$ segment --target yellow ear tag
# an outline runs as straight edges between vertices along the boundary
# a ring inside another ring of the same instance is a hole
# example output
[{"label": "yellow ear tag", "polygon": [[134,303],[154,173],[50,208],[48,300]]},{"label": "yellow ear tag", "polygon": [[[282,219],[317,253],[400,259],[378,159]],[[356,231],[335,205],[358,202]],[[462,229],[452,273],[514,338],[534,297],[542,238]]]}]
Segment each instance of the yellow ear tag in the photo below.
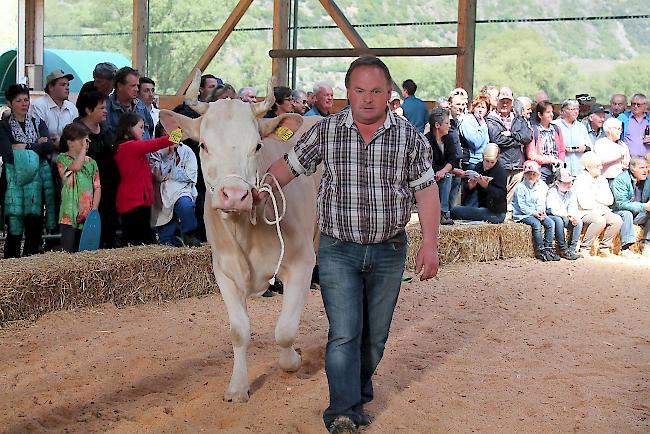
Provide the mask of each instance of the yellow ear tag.
[{"label": "yellow ear tag", "polygon": [[276,135],[283,141],[288,141],[294,134],[294,132],[290,129],[284,126],[283,126],[276,128]]},{"label": "yellow ear tag", "polygon": [[174,142],[172,143],[178,144],[181,142],[182,136],[182,131],[180,127],[170,132],[169,141]]}]

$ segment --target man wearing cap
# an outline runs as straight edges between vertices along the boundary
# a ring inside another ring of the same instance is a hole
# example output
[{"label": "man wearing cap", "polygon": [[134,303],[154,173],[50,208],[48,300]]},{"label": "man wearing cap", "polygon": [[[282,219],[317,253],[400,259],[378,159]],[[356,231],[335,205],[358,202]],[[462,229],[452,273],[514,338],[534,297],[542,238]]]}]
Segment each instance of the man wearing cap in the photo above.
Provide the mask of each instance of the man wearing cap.
[{"label": "man wearing cap", "polygon": [[99,91],[107,97],[110,95],[113,90],[113,81],[117,68],[114,64],[107,62],[101,62],[96,65],[93,71],[93,81],[85,82],[78,95],[93,91]]},{"label": "man wearing cap", "polygon": [[399,95],[396,91],[392,91],[390,99],[388,105],[391,111],[395,114],[403,118],[404,118],[404,115],[402,107],[401,109],[402,100]]},{"label": "man wearing cap", "polygon": [[567,99],[562,104],[560,118],[551,122],[560,128],[562,139],[566,149],[565,159],[565,163],[572,176],[576,176],[581,172],[583,168],[580,162],[581,156],[587,151],[591,150],[592,143],[587,132],[586,126],[577,121],[580,106],[578,101],[574,99]]},{"label": "man wearing cap", "polygon": [[589,94],[584,93],[582,94],[578,94],[575,98],[579,105],[578,117],[577,120],[581,121],[588,116],[589,110],[591,106],[596,103],[596,98],[589,95]]},{"label": "man wearing cap", "polygon": [[597,140],[605,137],[605,132],[603,128],[603,124],[605,120],[606,114],[605,108],[601,104],[595,103],[590,106],[589,115],[581,122],[585,125],[590,141],[591,139],[592,146]]},{"label": "man wearing cap", "polygon": [[74,104],[68,100],[69,92],[69,82],[74,79],[74,75],[64,73],[61,69],[55,69],[47,75],[45,89],[46,95],[35,100],[31,105],[30,110],[32,114],[44,121],[48,128],[49,134],[55,149],[58,149],[59,141],[63,128],[74,120],[78,115],[78,111]]},{"label": "man wearing cap", "polygon": [[412,79],[407,79],[402,84],[402,94],[405,99],[401,105],[403,112],[403,116],[417,128],[422,133],[424,133],[425,126],[428,122],[429,112],[428,108],[425,102],[415,96],[417,85]]},{"label": "man wearing cap", "polygon": [[133,112],[143,118],[145,127],[144,132],[143,139],[147,140],[153,137],[154,127],[153,120],[149,112],[142,101],[138,99],[139,75],[137,70],[129,67],[123,67],[116,72],[114,79],[114,91],[109,97],[106,104],[108,129],[114,137],[120,116],[127,112]]}]

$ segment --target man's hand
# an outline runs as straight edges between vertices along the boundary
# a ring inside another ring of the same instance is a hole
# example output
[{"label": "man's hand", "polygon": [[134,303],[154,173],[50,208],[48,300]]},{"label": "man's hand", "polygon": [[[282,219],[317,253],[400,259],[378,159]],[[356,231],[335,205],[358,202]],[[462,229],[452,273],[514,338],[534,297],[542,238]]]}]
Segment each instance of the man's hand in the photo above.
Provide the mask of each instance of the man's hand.
[{"label": "man's hand", "polygon": [[439,267],[439,261],[437,248],[433,242],[423,242],[418,251],[416,258],[416,264],[415,273],[420,275],[420,281],[425,281],[434,277],[437,275]]},{"label": "man's hand", "polygon": [[44,143],[48,141],[48,137],[40,137],[37,141],[37,143]]},{"label": "man's hand", "polygon": [[576,217],[570,215],[566,217],[568,218],[568,219],[571,223],[571,224],[575,226],[576,225],[578,220],[577,219]]},{"label": "man's hand", "polygon": [[257,205],[266,199],[269,195],[268,191],[263,191],[259,192],[256,188],[253,188],[252,191],[253,205]]},{"label": "man's hand", "polygon": [[473,189],[477,186],[478,182],[477,178],[473,178],[468,180],[468,185],[469,189]]},{"label": "man's hand", "polygon": [[584,153],[586,150],[586,145],[579,145],[577,148],[576,152],[580,153]]},{"label": "man's hand", "polygon": [[506,130],[504,132],[503,130],[500,134],[507,137],[511,136],[513,134],[510,131]]},{"label": "man's hand", "polygon": [[436,172],[435,177],[436,181],[438,181],[439,182],[444,177],[447,172],[444,171],[444,169],[439,170],[441,171]]},{"label": "man's hand", "polygon": [[488,178],[484,176],[480,176],[477,180],[478,184],[483,188],[487,188],[489,182]]}]

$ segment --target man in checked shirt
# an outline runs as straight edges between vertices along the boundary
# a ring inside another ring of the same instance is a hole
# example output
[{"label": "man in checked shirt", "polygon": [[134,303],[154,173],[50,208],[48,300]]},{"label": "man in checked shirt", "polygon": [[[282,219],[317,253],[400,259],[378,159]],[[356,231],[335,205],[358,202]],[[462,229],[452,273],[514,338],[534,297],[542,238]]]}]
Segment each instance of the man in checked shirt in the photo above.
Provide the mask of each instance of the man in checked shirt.
[{"label": "man in checked shirt", "polygon": [[[371,423],[362,406],[373,399],[372,376],[382,357],[399,291],[407,252],[405,226],[409,219],[413,196],[417,203],[423,239],[416,261],[416,271],[424,281],[437,275],[438,267],[438,234],[440,207],[429,145],[416,128],[387,109],[392,80],[387,66],[376,57],[363,57],[354,61],[348,69],[345,80],[350,108],[322,120],[311,128],[285,157],[275,162],[269,170],[283,186],[301,174],[312,175],[318,164],[323,163],[323,173],[318,198],[318,221],[321,232],[318,253],[321,291],[330,327],[325,358],[325,367],[329,385],[330,403],[322,416],[330,432],[339,433],[357,432],[358,426]],[[258,193],[256,201],[263,200],[268,194]]]}]

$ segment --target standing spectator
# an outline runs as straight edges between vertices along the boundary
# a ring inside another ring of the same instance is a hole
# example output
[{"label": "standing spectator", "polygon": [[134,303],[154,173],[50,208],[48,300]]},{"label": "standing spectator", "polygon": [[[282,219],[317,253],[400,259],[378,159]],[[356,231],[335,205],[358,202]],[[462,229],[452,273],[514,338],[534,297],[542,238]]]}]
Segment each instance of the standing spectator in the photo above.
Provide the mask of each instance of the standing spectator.
[{"label": "standing spectator", "polygon": [[603,124],[603,129],[605,133],[605,137],[597,140],[593,146],[593,151],[600,157],[603,166],[601,174],[607,179],[610,185],[614,178],[624,171],[628,169],[630,158],[629,151],[627,145],[620,140],[622,125],[621,121],[610,116]]},{"label": "standing spectator", "polygon": [[535,104],[538,104],[543,101],[550,101],[550,98],[546,91],[542,90],[540,90],[536,93],[535,97],[535,101],[534,99]]},{"label": "standing spectator", "polygon": [[80,95],[77,101],[77,106],[80,111],[80,117],[74,120],[83,124],[89,131],[90,142],[87,155],[95,161],[98,167],[102,190],[102,198],[98,209],[101,220],[101,230],[100,247],[105,248],[113,248],[118,246],[116,234],[119,228],[119,220],[116,205],[116,198],[119,181],[119,172],[114,157],[114,139],[109,133],[105,122],[107,116],[106,101],[102,93],[93,91]]},{"label": "standing spectator", "polygon": [[602,165],[600,158],[593,152],[586,152],[581,158],[581,162],[584,169],[575,179],[573,189],[577,198],[579,214],[584,225],[587,229],[580,247],[580,254],[584,257],[590,256],[593,243],[603,232],[603,237],[599,244],[598,255],[602,257],[612,257],[611,249],[614,239],[621,229],[622,223],[621,217],[612,212],[609,207],[613,204],[614,198],[605,177],[601,175]]},{"label": "standing spectator", "polygon": [[293,104],[293,111],[301,115],[305,115],[305,114],[309,109],[307,102],[307,96],[305,92],[300,90],[295,90],[292,92]]},{"label": "standing spectator", "polygon": [[488,112],[496,111],[498,103],[499,89],[497,86],[491,85],[485,85],[480,89],[479,93],[482,95],[486,95],[489,99],[489,103]]},{"label": "standing spectator", "polygon": [[139,77],[138,71],[129,67],[123,67],[116,72],[114,79],[114,91],[107,100],[107,124],[109,132],[116,137],[118,123],[122,115],[126,113],[134,113],[143,119],[145,127],[143,139],[148,139],[152,137],[154,124],[152,117],[142,101],[137,98],[138,94]]},{"label": "standing spectator", "polygon": [[640,243],[640,249],[645,257],[650,257],[650,217],[648,213],[650,209],[650,183],[646,181],[648,173],[648,165],[644,157],[635,156],[630,159],[629,169],[618,175],[612,183],[611,187],[614,199],[613,210],[622,218],[623,222],[621,229],[621,256],[633,257],[632,253],[629,249],[637,242],[633,224],[643,226],[643,233]]},{"label": "standing spectator", "polygon": [[529,159],[537,162],[541,167],[542,178],[548,186],[553,183],[555,179],[555,173],[564,164],[565,150],[561,131],[559,127],[552,123],[553,116],[553,105],[548,101],[543,101],[537,104],[535,111],[535,116],[538,122],[532,125],[533,133],[533,139],[527,147],[527,154]]},{"label": "standing spectator", "polygon": [[[554,184],[549,190],[547,196],[547,213],[554,222],[556,244],[558,248],[560,257],[569,260],[575,260],[582,256],[576,254],[577,245],[582,231],[583,223],[580,218],[576,196],[571,190],[574,178],[566,168],[559,171],[557,179]],[[565,239],[565,229],[568,230],[568,239]]]},{"label": "standing spectator", "polygon": [[207,98],[205,102],[212,102],[216,101],[220,99],[237,99],[237,94],[233,86],[227,83],[223,83],[223,84],[216,87],[211,95]]},{"label": "standing spectator", "polygon": [[67,152],[59,154],[57,161],[57,169],[62,182],[61,203],[59,219],[61,238],[61,244],[64,250],[71,253],[78,251],[82,228],[89,212],[99,207],[101,195],[100,177],[96,162],[86,154],[90,143],[89,131],[82,123],[74,122],[64,128],[60,141],[66,146]]},{"label": "standing spectator", "polygon": [[477,221],[485,221],[496,224],[502,223],[505,219],[507,209],[506,194],[506,174],[499,160],[499,148],[496,144],[490,143],[485,146],[482,162],[477,163],[474,170],[480,175],[469,179],[466,189],[476,190],[477,198],[477,206],[456,206],[451,209],[451,217],[455,219]]},{"label": "standing spectator", "polygon": [[388,103],[388,106],[391,111],[397,115],[405,118],[404,115],[402,107],[401,109],[402,100],[400,96],[396,91],[392,91],[390,99]]},{"label": "standing spectator", "polygon": [[450,216],[450,209],[454,204],[450,202],[450,193],[452,178],[451,172],[454,167],[458,167],[459,161],[458,157],[453,146],[443,141],[443,137],[448,134],[451,125],[448,111],[441,108],[436,108],[432,110],[429,121],[430,125],[430,130],[426,135],[431,147],[433,164],[432,165],[438,185],[441,215],[441,224],[445,225],[449,225],[454,223]]},{"label": "standing spectator", "polygon": [[31,107],[31,114],[41,119],[47,126],[51,141],[54,149],[59,149],[59,141],[63,128],[74,120],[78,115],[78,111],[74,104],[68,100],[69,94],[69,82],[74,79],[74,75],[65,73],[61,70],[57,69],[52,71],[46,78],[47,84],[45,88],[46,95],[35,100]]},{"label": "standing spectator", "polygon": [[144,120],[134,112],[125,112],[120,119],[116,131],[116,141],[115,160],[120,173],[120,182],[117,193],[117,210],[121,217],[123,230],[122,239],[124,245],[152,244],[155,240],[150,226],[151,212],[151,206],[153,202],[153,187],[152,174],[146,154],[174,145],[167,137],[147,140],[143,140],[145,131]]},{"label": "standing spectator", "polygon": [[21,247],[23,231],[25,235],[23,256],[39,253],[42,243],[43,221],[43,196],[46,203],[46,227],[53,231],[56,227],[57,217],[54,204],[54,186],[51,171],[47,159],[52,154],[52,145],[45,122],[29,114],[30,99],[28,86],[19,84],[9,85],[4,95],[10,110],[9,116],[0,120],[0,153],[4,166],[2,175],[6,183],[3,212],[8,226],[8,232],[4,247],[4,258],[16,258],[21,256]]},{"label": "standing spectator", "polygon": [[585,118],[587,117],[591,106],[596,103],[596,98],[588,94],[584,93],[585,94],[579,94],[575,96],[575,100],[577,101],[578,105],[578,113],[577,120],[581,122]]},{"label": "standing spectator", "polygon": [[401,106],[405,118],[410,122],[422,133],[424,133],[424,129],[429,115],[429,111],[425,102],[415,96],[417,89],[416,83],[411,79],[407,79],[402,84],[402,94],[404,100]]},{"label": "standing spectator", "polygon": [[275,101],[270,110],[266,113],[265,118],[273,118],[281,115],[287,113],[293,113],[293,105],[292,90],[287,87],[279,86],[281,87],[274,87],[274,93]]},{"label": "standing spectator", "polygon": [[159,109],[155,105],[155,99],[156,95],[155,86],[155,82],[148,77],[139,77],[139,86],[138,95],[139,99],[143,102],[152,119],[154,127],[158,124],[159,118]]},{"label": "standing spectator", "polygon": [[[605,113],[606,113],[605,109],[602,105],[595,103],[590,107],[588,116],[582,121],[587,130],[588,136],[591,141],[591,146],[598,140],[605,137],[605,133],[603,126],[606,117]],[[589,147],[593,150],[593,146]]]},{"label": "standing spectator", "polygon": [[618,93],[620,94],[613,94],[610,100],[610,111],[609,116],[616,118],[626,110],[627,106],[627,99],[625,95]]},{"label": "standing spectator", "polygon": [[324,117],[329,116],[333,103],[333,89],[328,83],[320,81],[314,84],[313,99],[313,103],[310,110],[305,113],[305,116],[320,116]]},{"label": "standing spectator", "polygon": [[239,90],[238,95],[239,99],[243,101],[244,102],[253,103],[257,102],[257,91],[255,88],[251,87],[244,87]]},{"label": "standing spectator", "polygon": [[592,143],[586,128],[582,123],[578,121],[579,104],[577,100],[567,99],[562,103],[560,118],[553,121],[553,124],[558,126],[561,131],[561,135],[565,150],[565,154],[564,161],[572,176],[575,176],[583,170],[580,163],[580,158],[585,152],[589,150]]},{"label": "standing spectator", "polygon": [[644,156],[650,152],[650,115],[647,111],[647,99],[644,94],[638,93],[631,98],[631,110],[624,112],[617,117],[623,122],[623,131],[622,136],[624,141],[627,145],[631,156]]},{"label": "standing spectator", "polygon": [[[460,138],[463,149],[463,160],[462,167],[463,171],[472,170],[483,160],[483,151],[489,140],[488,133],[488,128],[484,118],[488,114],[489,100],[487,96],[478,94],[474,99],[470,108],[470,113],[462,115],[460,122]],[[476,207],[478,202],[475,190],[466,188],[468,182],[464,179],[463,186],[462,204],[470,206]]]},{"label": "standing spectator", "polygon": [[[524,164],[523,173],[523,181],[519,183],[515,189],[512,205],[513,209],[513,221],[520,222],[531,226],[532,230],[533,242],[536,258],[542,261],[556,261],[561,259],[553,250],[554,229],[555,231],[554,222],[546,213],[546,199],[548,191],[548,187],[544,182],[540,182],[541,173],[540,168],[537,162],[528,160]],[[542,238],[542,228],[544,228],[544,235]]]},{"label": "standing spectator", "polygon": [[96,65],[93,71],[93,81],[85,82],[79,92],[79,96],[85,93],[93,91],[98,91],[103,94],[107,99],[114,87],[114,78],[117,68],[114,64],[107,62],[101,62]]},{"label": "standing spectator", "polygon": [[199,91],[198,100],[203,102],[207,102],[217,88],[223,86],[224,83],[223,80],[217,77],[212,74],[205,74],[201,76],[200,83]]}]

